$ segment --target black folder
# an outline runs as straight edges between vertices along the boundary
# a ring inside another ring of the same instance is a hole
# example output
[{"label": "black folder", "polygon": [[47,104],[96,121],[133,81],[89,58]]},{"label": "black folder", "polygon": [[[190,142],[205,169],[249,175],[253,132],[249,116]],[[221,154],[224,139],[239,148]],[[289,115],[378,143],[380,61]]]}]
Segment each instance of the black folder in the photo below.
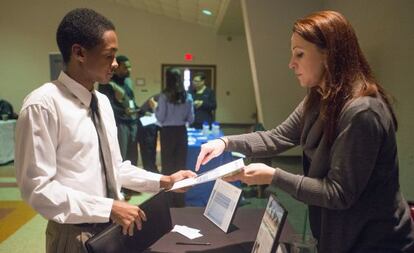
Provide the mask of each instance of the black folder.
[{"label": "black folder", "polygon": [[147,221],[143,223],[142,229],[138,231],[135,226],[133,236],[123,235],[121,226],[117,224],[112,224],[101,232],[95,235],[85,242],[85,245],[89,253],[110,253],[114,252],[131,253],[142,252],[153,244],[165,234],[171,231],[172,227],[171,217],[168,203],[164,190],[156,194],[138,206],[146,213]]}]

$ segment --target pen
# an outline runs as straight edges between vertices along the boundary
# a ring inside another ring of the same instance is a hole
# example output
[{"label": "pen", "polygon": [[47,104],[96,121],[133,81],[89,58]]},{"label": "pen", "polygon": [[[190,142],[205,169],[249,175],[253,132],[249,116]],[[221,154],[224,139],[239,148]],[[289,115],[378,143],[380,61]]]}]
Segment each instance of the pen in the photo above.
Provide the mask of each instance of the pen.
[{"label": "pen", "polygon": [[177,245],[202,245],[207,246],[212,244],[208,242],[207,242],[176,242]]}]

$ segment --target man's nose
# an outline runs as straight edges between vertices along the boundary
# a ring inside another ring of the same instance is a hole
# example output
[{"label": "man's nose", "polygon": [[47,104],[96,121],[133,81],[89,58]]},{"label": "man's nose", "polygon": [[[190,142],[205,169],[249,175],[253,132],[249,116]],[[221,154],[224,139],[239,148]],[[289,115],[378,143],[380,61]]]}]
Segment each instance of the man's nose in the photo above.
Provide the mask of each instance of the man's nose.
[{"label": "man's nose", "polygon": [[114,59],[111,65],[112,65],[113,70],[117,68],[118,68],[118,65],[119,67],[117,60],[116,62],[116,58],[114,58]]}]

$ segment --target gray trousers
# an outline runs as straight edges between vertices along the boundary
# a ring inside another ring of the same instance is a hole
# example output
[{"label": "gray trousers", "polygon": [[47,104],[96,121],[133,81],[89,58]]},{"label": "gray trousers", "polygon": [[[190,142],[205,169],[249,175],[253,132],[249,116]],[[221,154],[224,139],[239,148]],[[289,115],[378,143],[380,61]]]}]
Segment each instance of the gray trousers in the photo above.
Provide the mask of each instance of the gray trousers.
[{"label": "gray trousers", "polygon": [[123,123],[118,123],[117,127],[118,129],[118,139],[121,153],[123,160],[130,160],[133,165],[137,165],[138,159],[137,125],[136,123],[129,124]]},{"label": "gray trousers", "polygon": [[81,226],[73,224],[60,224],[53,221],[48,221],[46,232],[46,253],[86,253],[87,251],[85,245],[85,243],[89,238],[103,230],[110,223],[102,223],[92,224],[85,226]]}]

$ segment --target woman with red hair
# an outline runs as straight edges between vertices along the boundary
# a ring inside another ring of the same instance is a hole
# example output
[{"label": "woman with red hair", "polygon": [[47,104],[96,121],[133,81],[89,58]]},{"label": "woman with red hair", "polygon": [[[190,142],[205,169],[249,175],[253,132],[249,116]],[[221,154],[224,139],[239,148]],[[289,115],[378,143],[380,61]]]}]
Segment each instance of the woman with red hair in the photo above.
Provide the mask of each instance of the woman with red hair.
[{"label": "woman with red hair", "polygon": [[320,11],[295,22],[291,39],[292,56],[289,65],[297,77],[301,86],[308,89],[308,94],[288,118],[281,124],[272,130],[241,135],[224,137],[204,144],[199,155],[196,168],[222,153],[223,150],[240,152],[253,157],[271,157],[300,144],[303,150],[303,167],[304,175],[297,175],[259,163],[247,165],[243,171],[236,175],[228,178],[229,181],[240,180],[248,184],[271,184],[283,190],[309,206],[309,217],[312,233],[318,242],[318,252],[324,253],[357,252],[414,252],[414,227],[407,204],[399,190],[397,146],[395,133],[397,128],[397,121],[388,96],[382,87],[374,78],[370,67],[361,50],[354,29],[342,14],[332,11]]}]

